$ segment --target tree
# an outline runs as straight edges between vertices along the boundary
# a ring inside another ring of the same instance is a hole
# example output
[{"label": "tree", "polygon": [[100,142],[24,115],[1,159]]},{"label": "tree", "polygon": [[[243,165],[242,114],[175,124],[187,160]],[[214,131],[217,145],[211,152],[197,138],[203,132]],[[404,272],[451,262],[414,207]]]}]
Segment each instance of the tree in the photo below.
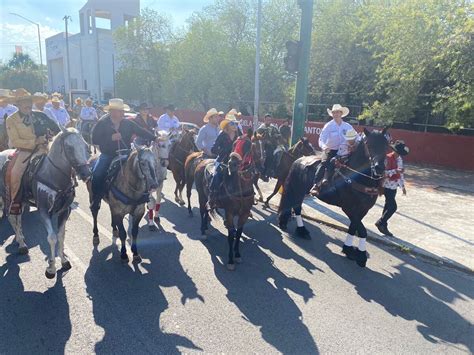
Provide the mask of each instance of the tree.
[{"label": "tree", "polygon": [[12,58],[5,65],[0,68],[0,87],[8,88],[12,89],[23,88],[33,93],[39,91],[43,91],[42,83],[45,79],[43,72],[39,66],[33,62],[33,61],[28,54],[13,54]]}]

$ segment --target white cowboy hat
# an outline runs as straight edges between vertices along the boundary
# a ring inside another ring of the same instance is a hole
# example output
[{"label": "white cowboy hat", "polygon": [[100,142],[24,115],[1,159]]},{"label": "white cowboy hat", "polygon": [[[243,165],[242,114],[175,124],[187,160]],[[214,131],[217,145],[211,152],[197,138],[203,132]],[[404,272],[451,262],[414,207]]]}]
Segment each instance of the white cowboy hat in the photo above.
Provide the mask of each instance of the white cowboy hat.
[{"label": "white cowboy hat", "polygon": [[211,108],[206,114],[203,119],[204,124],[209,122],[209,118],[215,115],[221,115],[224,113],[221,111],[217,111],[217,109],[213,108]]},{"label": "white cowboy hat", "polygon": [[242,115],[242,113],[237,111],[236,109],[231,109],[227,114],[225,117],[227,118],[229,116],[233,116],[235,120],[236,117],[238,117]]},{"label": "white cowboy hat", "polygon": [[26,101],[32,104],[33,100],[33,96],[25,89],[23,88],[19,88],[14,91],[14,102],[17,104],[21,102]]},{"label": "white cowboy hat", "polygon": [[60,103],[61,101],[59,97],[58,96],[54,96],[51,98],[51,102],[54,103]]},{"label": "white cowboy hat", "polygon": [[235,116],[227,114],[224,120],[221,121],[219,126],[221,130],[224,130],[227,125],[231,122],[238,122]]},{"label": "white cowboy hat", "polygon": [[5,98],[10,99],[14,97],[11,93],[11,91],[7,89],[0,89],[0,98]]},{"label": "white cowboy hat", "polygon": [[350,141],[352,141],[356,139],[358,135],[358,133],[353,129],[351,129],[346,132],[345,132],[344,136],[345,140]]},{"label": "white cowboy hat", "polygon": [[339,111],[342,112],[342,116],[340,117],[344,117],[348,115],[349,113],[349,109],[346,107],[344,107],[339,104],[334,104],[332,108],[333,109],[327,109],[329,116],[333,117],[333,114],[331,114],[335,111]]},{"label": "white cowboy hat", "polygon": [[106,112],[108,112],[112,109],[126,111],[130,111],[130,107],[126,104],[124,104],[123,100],[118,98],[114,98],[109,100],[109,104],[106,106],[105,106],[103,110]]},{"label": "white cowboy hat", "polygon": [[48,101],[48,95],[44,93],[39,92],[35,92],[33,95],[33,100],[34,102],[43,101]]}]

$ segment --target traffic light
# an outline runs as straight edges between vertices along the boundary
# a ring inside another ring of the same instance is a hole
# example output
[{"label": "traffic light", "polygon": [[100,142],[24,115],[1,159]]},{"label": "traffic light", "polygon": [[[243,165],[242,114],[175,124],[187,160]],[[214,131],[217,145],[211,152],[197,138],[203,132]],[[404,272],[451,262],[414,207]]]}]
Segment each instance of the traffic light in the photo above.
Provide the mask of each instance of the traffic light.
[{"label": "traffic light", "polygon": [[285,66],[285,70],[291,73],[295,73],[298,72],[299,61],[300,43],[297,41],[291,40],[286,42],[287,54],[285,58],[284,59]]}]

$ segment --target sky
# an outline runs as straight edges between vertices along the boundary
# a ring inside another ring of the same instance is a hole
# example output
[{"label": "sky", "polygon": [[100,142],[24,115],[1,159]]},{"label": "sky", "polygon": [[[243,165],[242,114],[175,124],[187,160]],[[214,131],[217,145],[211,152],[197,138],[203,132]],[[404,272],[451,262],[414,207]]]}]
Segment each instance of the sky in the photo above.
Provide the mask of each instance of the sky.
[{"label": "sky", "polygon": [[[43,63],[46,63],[44,39],[64,30],[64,23],[62,19],[66,14],[71,16],[72,21],[69,25],[69,32],[74,33],[79,32],[79,18],[78,11],[88,0],[0,0],[0,61],[6,62],[15,50],[15,45],[21,45],[24,53],[28,53],[35,61],[39,62],[39,56],[37,27],[18,17],[9,13],[17,13],[39,24],[42,39]],[[149,7],[171,18],[175,26],[182,26],[192,13],[200,10],[204,7],[213,3],[213,0],[140,0],[141,8]]]}]

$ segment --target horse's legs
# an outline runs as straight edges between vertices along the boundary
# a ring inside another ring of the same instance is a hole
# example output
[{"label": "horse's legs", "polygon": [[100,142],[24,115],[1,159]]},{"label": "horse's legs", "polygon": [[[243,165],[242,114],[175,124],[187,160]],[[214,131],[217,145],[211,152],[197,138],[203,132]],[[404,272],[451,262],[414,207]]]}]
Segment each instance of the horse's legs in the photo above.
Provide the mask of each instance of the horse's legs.
[{"label": "horse's legs", "polygon": [[235,254],[235,262],[240,264],[241,262],[242,264],[242,260],[240,252],[240,239],[242,235],[243,229],[243,227],[239,227],[236,232],[235,245],[234,256]]},{"label": "horse's legs", "polygon": [[15,233],[15,239],[19,246],[18,252],[23,255],[28,253],[28,248],[25,242],[25,239],[22,228],[22,214],[15,215],[9,214],[8,219]]},{"label": "horse's legs", "polygon": [[187,205],[188,211],[188,213],[190,217],[193,217],[193,215],[191,203],[192,188],[192,184],[187,183],[186,186],[186,191],[188,206]]},{"label": "horse's legs", "polygon": [[351,221],[349,226],[348,233],[346,236],[346,239],[343,246],[342,251],[350,260],[354,260],[355,258],[355,250],[353,246],[353,243],[354,237],[357,231],[357,223],[355,222],[353,217],[350,217],[350,221]]},{"label": "horse's legs", "polygon": [[62,269],[66,271],[67,270],[71,269],[71,265],[64,252],[65,233],[65,229],[67,220],[69,217],[70,213],[70,209],[65,210],[62,214],[58,216],[58,249],[60,260],[61,258]]},{"label": "horse's legs", "polygon": [[55,258],[56,256],[56,244],[58,241],[58,235],[55,233],[50,216],[46,213],[41,213],[40,211],[40,215],[48,234],[47,239],[50,246],[50,253],[48,257],[48,266],[45,272],[45,276],[50,279],[54,278],[56,274]]},{"label": "horse's legs", "polygon": [[269,207],[269,202],[278,192],[282,185],[282,183],[280,179],[278,179],[273,191],[268,197],[265,202],[265,206],[268,207]]},{"label": "horse's legs", "polygon": [[[156,230],[156,226],[154,222],[154,210],[156,205],[156,200],[152,193],[151,195],[150,193],[150,198],[147,204],[146,203],[147,209],[148,216],[147,214],[148,222],[148,226],[150,231],[154,231]],[[160,198],[162,196],[157,196],[157,198]]]},{"label": "horse's legs", "polygon": [[236,234],[236,230],[233,226],[229,226],[228,229],[228,236],[229,256],[228,254],[229,259],[228,261],[227,268],[230,272],[235,270],[234,257],[234,242]]},{"label": "horse's legs", "polygon": [[121,257],[122,261],[127,262],[129,261],[126,248],[126,238],[127,234],[123,224],[123,217],[118,215],[114,215],[113,219],[116,226],[117,226],[119,235],[121,242]]},{"label": "horse's legs", "polygon": [[92,208],[91,206],[91,211],[93,218],[93,245],[97,246],[100,242],[98,230],[97,221],[98,216],[99,208],[98,208],[94,206]]},{"label": "horse's legs", "polygon": [[259,202],[263,202],[264,200],[263,194],[262,194],[261,190],[258,185],[258,178],[254,181],[254,185],[259,195],[259,199],[258,200]]},{"label": "horse's legs", "polygon": [[155,212],[154,222],[158,224],[160,224],[159,209],[160,211],[161,204],[163,183],[161,183],[157,189],[155,193],[156,197],[156,201],[154,206]]},{"label": "horse's legs", "polygon": [[359,244],[357,249],[356,250],[355,259],[357,263],[360,267],[364,267],[366,266],[367,258],[366,243],[367,231],[361,219],[359,219],[357,225],[357,231],[359,239]]},{"label": "horse's legs", "polygon": [[179,204],[183,206],[184,204],[185,206],[185,200],[184,202],[183,196],[182,196],[185,185],[185,179],[183,178],[181,178],[179,184],[179,197],[180,201]]},{"label": "horse's legs", "polygon": [[[114,220],[112,212],[111,213],[111,222],[112,234],[113,238],[118,238],[119,235],[117,226],[114,222]],[[114,242],[115,244],[115,239]]]},{"label": "horse's legs", "polygon": [[296,223],[297,223],[296,234],[299,237],[310,240],[311,239],[310,234],[306,227],[304,225],[301,214],[302,210],[301,206],[299,206],[294,208]]},{"label": "horse's legs", "polygon": [[133,262],[138,263],[140,263],[142,260],[141,256],[138,254],[137,247],[137,240],[139,228],[139,224],[141,219],[142,214],[135,214],[133,217],[133,222],[132,229],[131,234],[132,232],[132,243],[131,248],[133,255]]}]

